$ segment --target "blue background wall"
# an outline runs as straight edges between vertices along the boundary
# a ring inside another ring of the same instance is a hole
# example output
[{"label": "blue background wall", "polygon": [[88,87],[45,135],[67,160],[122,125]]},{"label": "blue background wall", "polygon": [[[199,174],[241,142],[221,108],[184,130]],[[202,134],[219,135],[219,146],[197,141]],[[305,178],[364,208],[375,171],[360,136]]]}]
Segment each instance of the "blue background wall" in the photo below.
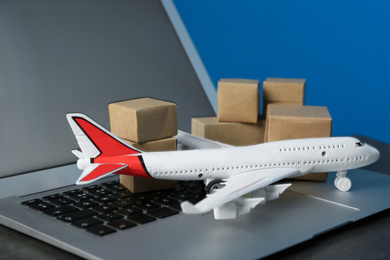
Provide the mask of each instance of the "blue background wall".
[{"label": "blue background wall", "polygon": [[306,105],[327,106],[333,119],[333,136],[361,134],[390,144],[388,112],[390,108],[389,92],[390,56],[390,1],[373,1],[297,0],[293,1],[281,0],[235,0],[231,1],[219,0],[214,1],[206,0],[189,1],[185,0],[174,0],[175,4],[208,71],[215,86],[220,78],[240,78],[259,79],[261,83],[266,77],[306,78]]}]

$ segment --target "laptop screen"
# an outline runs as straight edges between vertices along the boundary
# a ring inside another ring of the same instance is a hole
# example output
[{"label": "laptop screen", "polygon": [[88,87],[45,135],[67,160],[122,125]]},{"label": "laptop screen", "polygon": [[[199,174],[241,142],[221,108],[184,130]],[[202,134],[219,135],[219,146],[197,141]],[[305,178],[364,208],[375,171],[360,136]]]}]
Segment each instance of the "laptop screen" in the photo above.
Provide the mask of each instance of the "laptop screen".
[{"label": "laptop screen", "polygon": [[178,125],[181,130],[190,131],[191,117],[215,115],[200,83],[163,7],[159,0],[125,1],[66,1],[56,0],[54,1],[0,1],[0,145],[1,149],[0,164],[0,177],[13,175],[71,163],[77,161],[70,149],[77,148],[77,144],[65,118],[67,112],[80,112],[86,114],[109,129],[108,104],[112,102],[148,96],[177,103],[178,110]]}]

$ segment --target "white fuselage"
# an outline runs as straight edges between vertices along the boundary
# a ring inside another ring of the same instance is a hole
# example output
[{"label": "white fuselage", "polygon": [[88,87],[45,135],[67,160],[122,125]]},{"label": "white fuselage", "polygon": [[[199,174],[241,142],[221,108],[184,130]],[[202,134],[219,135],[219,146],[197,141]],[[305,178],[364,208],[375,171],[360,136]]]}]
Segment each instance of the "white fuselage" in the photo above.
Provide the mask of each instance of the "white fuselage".
[{"label": "white fuselage", "polygon": [[331,138],[319,138],[279,141],[250,146],[221,149],[195,150],[185,151],[148,153],[142,154],[145,166],[151,177],[158,179],[187,180],[226,179],[233,175],[248,171],[275,168],[293,168],[301,171],[294,176],[300,176],[312,172],[344,171],[365,166],[374,162],[379,158],[379,152],[374,148],[368,145],[361,143],[357,138],[343,137],[335,137]]}]

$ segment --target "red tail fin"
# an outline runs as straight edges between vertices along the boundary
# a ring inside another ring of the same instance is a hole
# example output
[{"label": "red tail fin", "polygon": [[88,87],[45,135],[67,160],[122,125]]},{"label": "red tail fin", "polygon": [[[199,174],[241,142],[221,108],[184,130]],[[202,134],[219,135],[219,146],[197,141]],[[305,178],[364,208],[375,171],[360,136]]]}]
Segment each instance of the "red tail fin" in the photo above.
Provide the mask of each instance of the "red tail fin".
[{"label": "red tail fin", "polygon": [[130,154],[134,154],[141,153],[141,151],[127,144],[97,123],[83,114],[68,114],[67,117],[70,125],[74,133],[80,147],[82,151],[83,158],[96,158],[99,156],[114,156]]}]

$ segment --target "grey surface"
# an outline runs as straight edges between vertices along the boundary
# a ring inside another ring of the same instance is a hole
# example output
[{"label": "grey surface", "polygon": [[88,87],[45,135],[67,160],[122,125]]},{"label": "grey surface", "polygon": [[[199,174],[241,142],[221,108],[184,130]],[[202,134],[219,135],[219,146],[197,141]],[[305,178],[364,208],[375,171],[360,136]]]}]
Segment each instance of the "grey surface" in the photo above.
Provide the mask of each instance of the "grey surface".
[{"label": "grey surface", "polygon": [[64,0],[42,1],[38,0],[26,1],[0,1],[0,148],[0,177],[8,176],[13,174],[62,165],[75,161],[75,157],[69,151],[77,146],[64,115],[70,112],[83,112],[109,129],[108,104],[112,102],[148,96],[177,103],[178,109],[178,124],[180,129],[190,131],[191,117],[215,115],[213,110],[162,5],[159,0],[97,1],[84,0],[78,1],[68,1]]}]

